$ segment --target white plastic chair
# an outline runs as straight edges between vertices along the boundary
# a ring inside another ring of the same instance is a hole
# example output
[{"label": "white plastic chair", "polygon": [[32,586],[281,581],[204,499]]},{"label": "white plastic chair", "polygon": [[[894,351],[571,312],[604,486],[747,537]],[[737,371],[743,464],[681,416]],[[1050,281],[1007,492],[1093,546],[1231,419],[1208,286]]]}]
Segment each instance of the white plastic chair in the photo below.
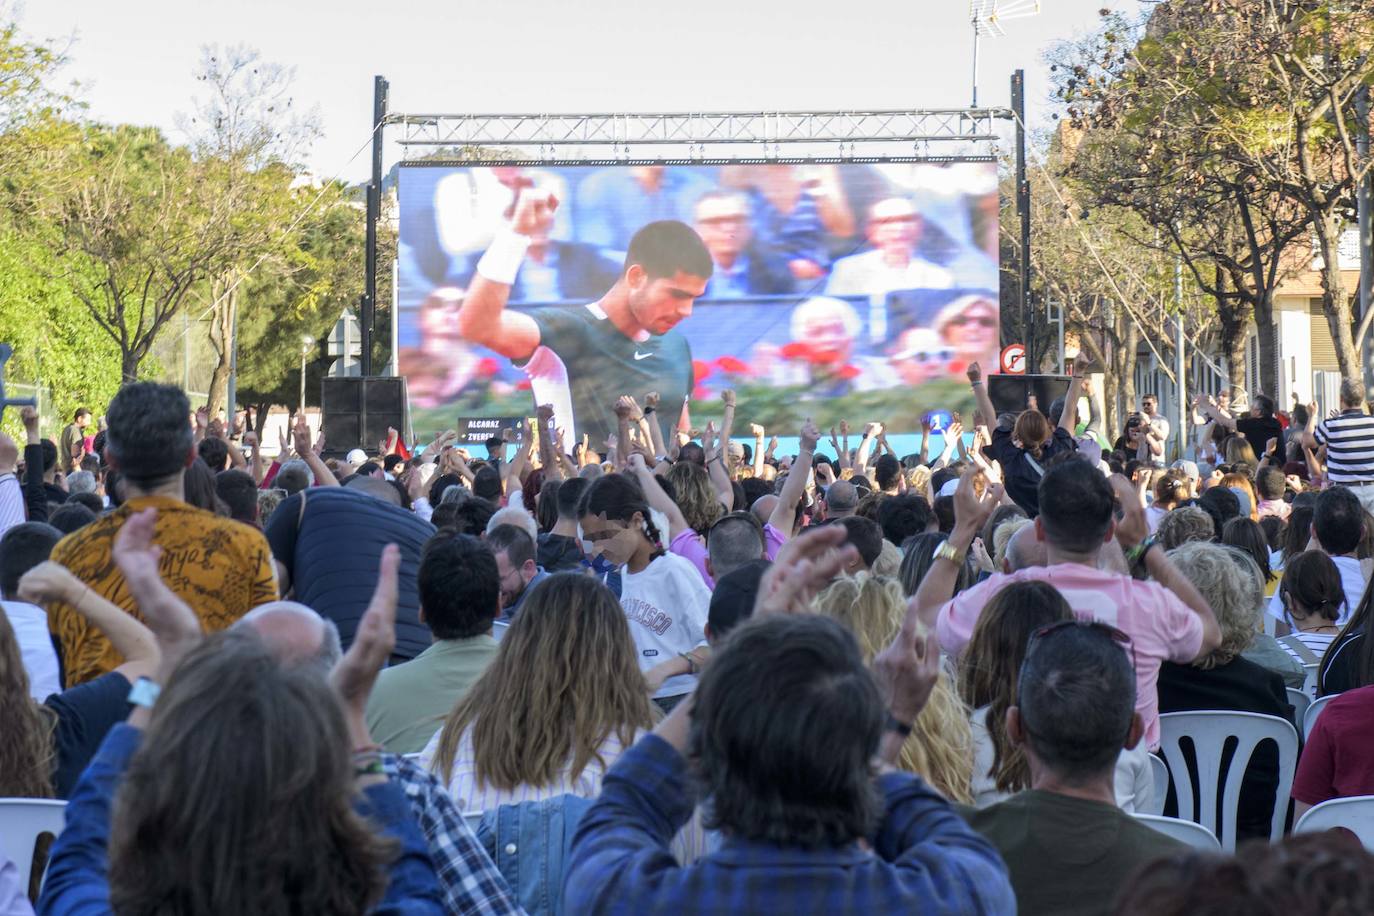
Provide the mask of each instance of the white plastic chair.
[{"label": "white plastic chair", "polygon": [[1317,686],[1319,663],[1304,663],[1303,667],[1306,675],[1302,691],[1310,697],[1315,699],[1317,696]]},{"label": "white plastic chair", "polygon": [[1137,813],[1133,816],[1144,824],[1159,832],[1199,850],[1211,852],[1221,851],[1221,845],[1214,833],[1204,826],[1188,820],[1148,814]]},{"label": "white plastic chair", "polygon": [[1311,808],[1300,817],[1293,829],[1294,834],[1321,832],[1338,827],[1348,829],[1358,837],[1367,850],[1374,850],[1374,796],[1357,796],[1327,800]]},{"label": "white plastic chair", "polygon": [[15,863],[23,886],[27,888],[32,867],[36,842],[42,834],[47,833],[57,837],[63,831],[66,802],[61,800],[16,798],[0,798],[0,859],[7,858]]},{"label": "white plastic chair", "polygon": [[[1239,798],[1245,771],[1257,745],[1263,740],[1274,740],[1278,746],[1279,778],[1271,826],[1271,842],[1277,842],[1282,835],[1298,750],[1298,735],[1294,726],[1285,719],[1260,714],[1228,711],[1198,711],[1161,714],[1160,718],[1162,734],[1161,748],[1172,773],[1180,817],[1200,823],[1219,837],[1226,852],[1234,852],[1236,845],[1236,826]],[[1189,769],[1180,741],[1189,738],[1194,750],[1199,796],[1195,800]],[[1230,737],[1238,740],[1223,782],[1221,771],[1223,750]],[[1216,819],[1218,794],[1222,798],[1222,821],[1219,831]]]},{"label": "white plastic chair", "polygon": [[1313,697],[1304,691],[1292,688],[1286,688],[1287,699],[1294,709],[1294,723],[1299,725],[1303,724],[1306,712],[1313,702]]},{"label": "white plastic chair", "polygon": [[1329,701],[1340,694],[1333,694],[1316,699],[1310,704],[1303,717],[1303,734],[1304,742],[1308,739],[1321,712]]},{"label": "white plastic chair", "polygon": [[1154,794],[1149,805],[1138,808],[1138,813],[1144,813],[1152,815],[1161,815],[1165,807],[1170,780],[1170,774],[1166,763],[1158,756],[1150,753],[1149,758],[1151,766]]}]

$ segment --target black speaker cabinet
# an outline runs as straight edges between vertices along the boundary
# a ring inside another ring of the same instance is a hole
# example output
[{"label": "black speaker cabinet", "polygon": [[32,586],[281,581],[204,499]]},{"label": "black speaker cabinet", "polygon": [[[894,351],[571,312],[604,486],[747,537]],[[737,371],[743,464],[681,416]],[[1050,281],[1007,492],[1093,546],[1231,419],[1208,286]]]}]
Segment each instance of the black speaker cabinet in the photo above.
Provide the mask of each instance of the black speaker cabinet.
[{"label": "black speaker cabinet", "polygon": [[361,448],[374,455],[379,442],[386,437],[388,426],[404,434],[406,427],[406,390],[404,377],[340,378],[326,378],[321,380],[322,426],[325,437],[325,456],[341,457],[354,448]]}]

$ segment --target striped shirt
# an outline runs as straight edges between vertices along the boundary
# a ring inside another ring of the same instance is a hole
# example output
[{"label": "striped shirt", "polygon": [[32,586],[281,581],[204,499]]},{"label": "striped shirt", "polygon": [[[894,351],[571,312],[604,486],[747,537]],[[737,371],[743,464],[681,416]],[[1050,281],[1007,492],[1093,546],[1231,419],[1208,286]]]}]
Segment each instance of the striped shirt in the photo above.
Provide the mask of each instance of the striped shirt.
[{"label": "striped shirt", "polygon": [[1328,475],[1330,482],[1337,484],[1352,484],[1364,481],[1374,481],[1374,416],[1367,415],[1358,409],[1346,409],[1339,416],[1322,421],[1315,430],[1314,435],[1319,445],[1326,447]]},{"label": "striped shirt", "polygon": [[[1337,633],[1321,633],[1302,631],[1295,631],[1291,634],[1278,639],[1279,644],[1296,660],[1302,664],[1310,664],[1319,662],[1329,645],[1336,639]],[[1300,643],[1302,648],[1297,647],[1294,643]],[[1309,650],[1304,654],[1303,649]]]}]

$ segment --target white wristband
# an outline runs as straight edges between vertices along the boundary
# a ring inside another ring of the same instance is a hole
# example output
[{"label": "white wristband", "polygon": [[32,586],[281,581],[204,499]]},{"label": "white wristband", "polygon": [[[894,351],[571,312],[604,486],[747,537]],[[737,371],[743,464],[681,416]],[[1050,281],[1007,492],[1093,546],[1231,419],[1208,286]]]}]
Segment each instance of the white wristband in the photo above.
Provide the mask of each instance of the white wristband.
[{"label": "white wristband", "polygon": [[522,235],[506,227],[498,232],[478,262],[477,272],[488,280],[509,286],[513,284],[531,241],[528,236]]}]

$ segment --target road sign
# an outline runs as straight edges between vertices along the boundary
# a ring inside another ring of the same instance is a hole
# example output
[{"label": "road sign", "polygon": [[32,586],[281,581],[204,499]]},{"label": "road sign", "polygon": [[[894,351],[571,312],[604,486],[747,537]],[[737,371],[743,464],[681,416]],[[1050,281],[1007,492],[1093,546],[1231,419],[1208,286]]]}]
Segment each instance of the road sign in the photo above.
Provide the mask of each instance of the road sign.
[{"label": "road sign", "polygon": [[1002,350],[1000,358],[1001,371],[1006,374],[1024,374],[1026,370],[1026,350],[1023,344],[1016,343],[1009,345]]}]

